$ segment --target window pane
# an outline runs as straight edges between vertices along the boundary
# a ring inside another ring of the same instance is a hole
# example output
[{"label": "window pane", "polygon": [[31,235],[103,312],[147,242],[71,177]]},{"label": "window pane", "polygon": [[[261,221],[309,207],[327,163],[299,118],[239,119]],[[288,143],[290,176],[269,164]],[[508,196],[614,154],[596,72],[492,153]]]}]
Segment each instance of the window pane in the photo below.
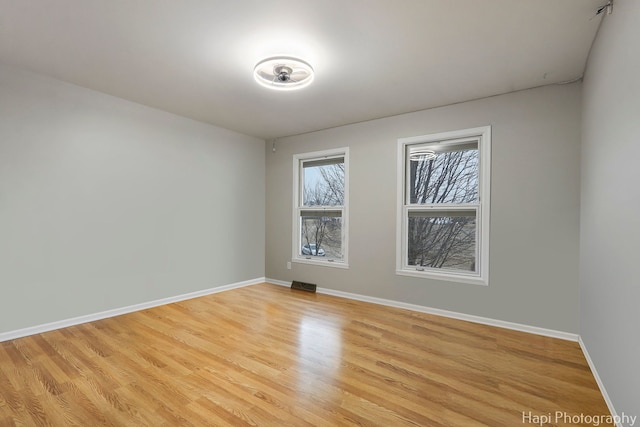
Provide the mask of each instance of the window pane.
[{"label": "window pane", "polygon": [[[449,146],[443,149],[439,144],[425,144],[410,146],[408,149],[410,174],[409,179],[409,204],[465,203],[473,203],[478,201],[478,173],[479,167],[478,147],[477,142]],[[431,149],[431,153],[424,152]]]},{"label": "window pane", "polygon": [[307,161],[302,162],[303,178],[303,195],[302,193],[303,206],[342,206],[344,203],[344,187],[345,183],[344,162],[344,157],[336,158]]},{"label": "window pane", "polygon": [[314,257],[322,257],[343,260],[342,243],[342,219],[340,212],[322,213],[316,213],[304,211],[301,216],[300,240],[301,244],[300,253],[303,257],[309,256]]},{"label": "window pane", "polygon": [[411,266],[460,270],[472,272],[476,272],[476,215],[467,211],[456,213],[450,216],[443,216],[442,212],[437,216],[431,213],[411,213],[408,219],[408,258],[407,263]]}]

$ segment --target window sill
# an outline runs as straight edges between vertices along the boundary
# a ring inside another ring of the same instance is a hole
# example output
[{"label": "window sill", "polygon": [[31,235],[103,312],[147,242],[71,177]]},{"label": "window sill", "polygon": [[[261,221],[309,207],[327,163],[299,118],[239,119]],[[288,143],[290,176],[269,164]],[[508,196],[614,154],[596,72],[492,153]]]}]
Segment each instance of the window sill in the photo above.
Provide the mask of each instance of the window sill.
[{"label": "window sill", "polygon": [[427,279],[439,280],[478,285],[488,286],[488,282],[487,278],[482,278],[482,277],[466,275],[441,273],[426,271],[420,271],[405,269],[407,270],[401,269],[396,271],[396,275],[406,276]]},{"label": "window sill", "polygon": [[309,259],[293,258],[292,262],[319,266],[345,269],[349,269],[349,265],[343,262],[314,259]]}]

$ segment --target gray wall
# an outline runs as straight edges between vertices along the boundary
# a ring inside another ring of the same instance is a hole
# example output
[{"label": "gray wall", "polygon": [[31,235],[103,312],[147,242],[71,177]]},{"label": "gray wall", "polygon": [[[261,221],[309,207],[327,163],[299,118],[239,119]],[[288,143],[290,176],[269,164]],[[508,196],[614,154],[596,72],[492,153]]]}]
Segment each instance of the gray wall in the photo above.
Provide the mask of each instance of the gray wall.
[{"label": "gray wall", "polygon": [[[267,189],[266,224],[266,277],[287,281],[294,279],[311,282],[323,287],[568,332],[578,333],[578,285],[579,174],[581,84],[576,84],[546,87],[281,139],[277,142],[275,154],[269,141],[266,145]],[[400,276],[395,275],[396,185],[396,154],[397,138],[474,127],[492,125],[492,174],[490,283],[489,287]],[[286,262],[291,259],[292,209],[292,154],[343,146],[350,146],[350,246],[348,270],[293,263],[293,270],[286,270]]]},{"label": "gray wall", "polygon": [[0,332],[4,332],[260,277],[264,276],[264,141],[207,125],[41,76],[0,65]]},{"label": "gray wall", "polygon": [[617,411],[640,416],[640,361],[640,278],[638,271],[640,260],[640,51],[637,44],[640,39],[640,3],[636,0],[615,0],[613,14],[606,16],[591,52],[584,80],[581,212],[581,235],[580,254],[581,332],[582,338]]}]

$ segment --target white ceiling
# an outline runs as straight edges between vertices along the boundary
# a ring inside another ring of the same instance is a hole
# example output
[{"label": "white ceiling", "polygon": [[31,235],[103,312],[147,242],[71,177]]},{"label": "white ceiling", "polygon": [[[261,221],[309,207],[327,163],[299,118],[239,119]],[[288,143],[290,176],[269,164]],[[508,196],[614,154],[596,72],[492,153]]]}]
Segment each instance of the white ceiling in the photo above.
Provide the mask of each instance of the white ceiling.
[{"label": "white ceiling", "polygon": [[[459,102],[537,86],[579,79],[601,18],[593,16],[603,0],[163,0],[0,0],[0,63],[21,67],[92,89],[265,139],[290,135]],[[317,73],[314,83],[306,89],[290,92],[276,92],[263,88],[253,80],[253,68],[260,59],[278,54],[295,55],[311,63]]]}]

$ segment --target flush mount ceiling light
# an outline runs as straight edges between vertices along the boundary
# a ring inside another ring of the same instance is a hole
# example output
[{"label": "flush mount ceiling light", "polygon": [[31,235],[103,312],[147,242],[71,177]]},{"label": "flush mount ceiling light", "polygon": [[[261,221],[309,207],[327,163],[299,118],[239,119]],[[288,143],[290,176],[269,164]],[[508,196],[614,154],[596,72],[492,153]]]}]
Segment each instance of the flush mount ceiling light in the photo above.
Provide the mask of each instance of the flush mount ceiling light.
[{"label": "flush mount ceiling light", "polygon": [[437,155],[434,150],[426,149],[420,149],[420,148],[414,150],[410,152],[410,161],[423,161],[434,160],[437,156]]},{"label": "flush mount ceiling light", "polygon": [[296,58],[290,57],[271,57],[261,61],[254,67],[254,78],[261,85],[271,89],[280,90],[293,90],[302,88],[307,86],[314,80],[314,72],[312,67],[306,62]]}]

